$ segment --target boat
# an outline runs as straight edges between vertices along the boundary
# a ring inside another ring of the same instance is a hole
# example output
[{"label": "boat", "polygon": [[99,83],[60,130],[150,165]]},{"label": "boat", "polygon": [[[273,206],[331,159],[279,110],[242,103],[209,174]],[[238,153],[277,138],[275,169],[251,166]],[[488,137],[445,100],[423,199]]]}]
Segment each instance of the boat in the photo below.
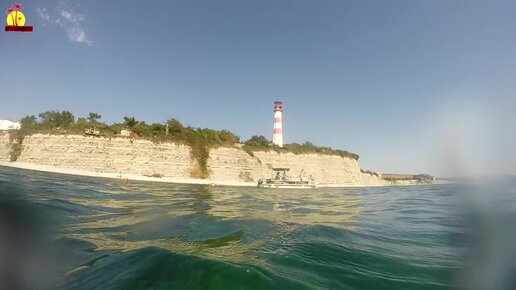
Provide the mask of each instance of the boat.
[{"label": "boat", "polygon": [[304,189],[317,188],[317,186],[314,179],[311,175],[307,178],[304,174],[303,169],[297,178],[294,178],[287,175],[287,173],[291,168],[271,168],[275,173],[272,178],[265,179],[265,181],[262,179],[258,180],[257,186],[263,188],[273,188],[277,189],[284,188],[291,188]]}]

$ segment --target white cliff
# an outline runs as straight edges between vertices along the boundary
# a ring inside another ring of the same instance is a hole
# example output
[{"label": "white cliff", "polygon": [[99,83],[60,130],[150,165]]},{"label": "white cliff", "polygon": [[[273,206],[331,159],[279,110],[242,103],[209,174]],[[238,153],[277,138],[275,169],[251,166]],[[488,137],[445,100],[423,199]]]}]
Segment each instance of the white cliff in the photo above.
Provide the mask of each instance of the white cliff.
[{"label": "white cliff", "polygon": [[[5,165],[25,164],[45,166],[46,170],[51,167],[100,174],[144,176],[159,176],[164,181],[167,177],[176,180],[195,181],[191,174],[197,162],[191,158],[189,146],[167,142],[154,142],[147,140],[119,137],[115,138],[93,137],[78,135],[58,135],[36,134],[25,137],[22,144],[22,151],[16,162],[8,163],[11,145],[9,135],[4,133],[0,135],[0,160]],[[335,155],[279,153],[272,151],[268,152],[258,151],[252,156],[240,148],[219,147],[210,150],[207,167],[211,175],[202,182],[229,184],[255,184],[258,179],[270,178],[273,173],[271,169],[275,167],[288,167],[292,176],[297,177],[302,170],[307,178],[311,174],[321,186],[355,186],[364,185],[369,186],[390,185],[395,183],[383,180],[380,176],[362,172],[356,160]]]}]

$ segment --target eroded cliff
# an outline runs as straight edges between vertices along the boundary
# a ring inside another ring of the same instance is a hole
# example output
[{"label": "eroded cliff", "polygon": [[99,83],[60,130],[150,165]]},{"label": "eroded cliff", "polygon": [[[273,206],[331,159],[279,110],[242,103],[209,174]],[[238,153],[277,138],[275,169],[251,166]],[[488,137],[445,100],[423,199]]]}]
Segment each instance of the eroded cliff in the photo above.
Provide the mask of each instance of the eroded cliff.
[{"label": "eroded cliff", "polygon": [[189,151],[189,147],[172,143],[156,143],[146,140],[135,140],[127,138],[117,138],[89,137],[77,135],[48,135],[37,134],[24,137],[23,150],[17,161],[97,172],[145,175],[161,174],[165,173],[169,176],[188,177],[191,164]]},{"label": "eroded cliff", "polygon": [[9,160],[10,144],[10,139],[8,134],[6,133],[0,133],[0,161],[5,161]]},{"label": "eroded cliff", "polygon": [[[197,163],[191,158],[189,146],[172,143],[157,143],[147,140],[124,138],[91,137],[78,135],[56,135],[36,134],[24,137],[22,152],[17,161],[27,163],[45,165],[102,173],[113,173],[169,177],[189,179]],[[254,183],[259,179],[270,178],[273,173],[271,169],[277,167],[288,167],[292,176],[297,177],[304,171],[304,179],[312,175],[319,184],[332,186],[345,185],[382,185],[389,184],[380,177],[362,172],[356,160],[350,158],[333,155],[280,153],[258,151],[252,156],[240,148],[219,147],[209,151],[208,167],[210,174],[209,180],[240,183],[245,182]],[[0,160],[9,160],[9,136],[4,134],[0,138]]]}]

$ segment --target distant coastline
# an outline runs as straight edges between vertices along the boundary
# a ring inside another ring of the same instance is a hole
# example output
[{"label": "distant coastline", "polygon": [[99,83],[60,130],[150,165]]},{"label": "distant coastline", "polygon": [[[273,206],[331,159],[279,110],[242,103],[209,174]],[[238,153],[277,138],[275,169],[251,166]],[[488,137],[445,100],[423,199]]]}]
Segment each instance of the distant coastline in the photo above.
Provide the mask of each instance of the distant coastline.
[{"label": "distant coastline", "polygon": [[177,120],[172,118],[165,123],[147,124],[132,117],[124,117],[123,123],[107,124],[100,121],[102,116],[96,113],[90,113],[88,117],[76,119],[70,111],[48,111],[38,114],[39,118],[32,115],[22,118],[16,130],[0,131],[0,160],[2,166],[60,173],[99,177],[178,183],[256,186],[258,180],[264,180],[271,177],[274,168],[288,168],[291,178],[314,178],[318,186],[339,187],[432,184],[437,181],[429,174],[405,175],[392,175],[383,177],[381,173],[363,169],[358,165],[359,155],[345,150],[317,146],[309,142],[274,145],[265,136],[253,136],[248,140],[241,142],[239,136],[229,131],[185,126]]}]

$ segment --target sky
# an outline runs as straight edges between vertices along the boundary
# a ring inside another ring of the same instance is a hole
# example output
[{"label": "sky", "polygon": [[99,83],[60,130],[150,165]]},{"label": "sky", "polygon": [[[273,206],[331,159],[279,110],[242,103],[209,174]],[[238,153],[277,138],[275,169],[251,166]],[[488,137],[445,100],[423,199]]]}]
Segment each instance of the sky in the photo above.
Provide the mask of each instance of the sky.
[{"label": "sky", "polygon": [[[21,1],[27,24],[35,27],[33,33],[0,33],[0,52],[3,57],[0,73],[0,119],[18,120],[24,116],[50,110],[69,110],[77,117],[84,117],[90,112],[98,112],[107,123],[122,122],[123,116],[133,116],[148,123],[163,122],[174,117],[191,126],[230,130],[245,140],[254,135],[263,135],[272,140],[273,101],[284,101],[284,137],[286,143],[310,141],[314,144],[347,150],[359,154],[361,168],[387,173],[428,173],[438,176],[456,176],[466,174],[516,173],[516,30],[516,1],[412,1],[327,0],[321,1],[290,0],[122,1],[75,0],[55,1]],[[11,3],[2,2],[5,10]]]}]

